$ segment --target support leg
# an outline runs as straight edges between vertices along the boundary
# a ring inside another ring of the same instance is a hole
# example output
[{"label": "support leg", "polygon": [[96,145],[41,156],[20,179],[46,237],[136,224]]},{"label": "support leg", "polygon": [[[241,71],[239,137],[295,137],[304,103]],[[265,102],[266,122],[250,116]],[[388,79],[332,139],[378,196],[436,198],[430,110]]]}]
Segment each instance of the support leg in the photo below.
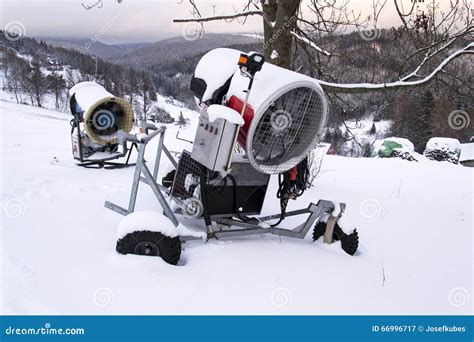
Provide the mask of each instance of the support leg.
[{"label": "support leg", "polygon": [[146,144],[140,144],[139,151],[137,159],[133,181],[130,199],[128,209],[128,213],[132,213],[134,211],[135,207],[138,190],[142,168],[144,164],[144,156]]},{"label": "support leg", "polygon": [[146,165],[147,164],[143,164],[142,166],[142,170],[147,181],[156,197],[163,209],[165,216],[167,216],[172,222],[177,227],[179,223],[176,217],[169,206],[159,188],[153,179],[153,176]]}]

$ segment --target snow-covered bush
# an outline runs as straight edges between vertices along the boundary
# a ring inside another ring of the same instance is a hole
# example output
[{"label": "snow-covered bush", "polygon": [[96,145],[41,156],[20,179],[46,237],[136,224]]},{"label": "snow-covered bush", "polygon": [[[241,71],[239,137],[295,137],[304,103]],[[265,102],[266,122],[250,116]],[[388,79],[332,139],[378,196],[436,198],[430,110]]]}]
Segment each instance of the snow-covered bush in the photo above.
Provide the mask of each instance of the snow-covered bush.
[{"label": "snow-covered bush", "polygon": [[441,138],[437,137],[435,138],[431,138],[428,142],[425,149],[424,154],[428,159],[436,161],[447,161],[454,164],[458,164],[461,150],[461,145],[459,140],[450,138]]},{"label": "snow-covered bush", "polygon": [[400,158],[405,160],[414,161],[418,161],[415,157],[414,146],[409,140],[403,138],[391,137],[384,139],[378,140],[374,143],[373,148],[372,154],[374,157],[387,158]]}]

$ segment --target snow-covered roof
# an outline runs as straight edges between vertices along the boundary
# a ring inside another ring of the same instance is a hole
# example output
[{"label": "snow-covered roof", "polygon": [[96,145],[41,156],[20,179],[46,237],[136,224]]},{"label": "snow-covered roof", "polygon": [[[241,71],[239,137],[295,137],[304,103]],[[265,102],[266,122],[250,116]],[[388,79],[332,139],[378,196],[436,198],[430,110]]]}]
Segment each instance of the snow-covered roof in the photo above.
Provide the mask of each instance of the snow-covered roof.
[{"label": "snow-covered roof", "polygon": [[461,162],[474,160],[474,143],[465,143],[467,144],[462,144],[460,145],[461,153],[459,160]]}]

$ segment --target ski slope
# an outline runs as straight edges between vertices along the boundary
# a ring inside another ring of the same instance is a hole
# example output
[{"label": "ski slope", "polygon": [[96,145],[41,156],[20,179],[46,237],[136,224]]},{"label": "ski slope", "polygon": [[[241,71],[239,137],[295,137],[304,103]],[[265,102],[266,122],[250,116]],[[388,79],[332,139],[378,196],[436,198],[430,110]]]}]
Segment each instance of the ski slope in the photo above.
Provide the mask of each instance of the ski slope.
[{"label": "ski slope", "polygon": [[[364,314],[472,314],[473,262],[473,170],[447,163],[429,162],[416,163],[392,159],[357,159],[327,156],[314,186],[300,200],[290,202],[289,210],[304,207],[320,198],[345,202],[348,207],[340,225],[347,230],[358,227],[361,243],[356,257],[345,255],[338,243],[328,245],[318,241],[313,244],[309,235],[305,241],[271,236],[248,237],[225,241],[194,242],[185,244],[180,267],[170,266],[158,258],[119,255],[115,251],[117,229],[122,217],[104,208],[106,199],[126,207],[134,169],[110,170],[84,169],[76,166],[71,156],[69,114],[0,101],[1,223],[1,314]],[[141,187],[137,204],[138,210],[161,210],[149,188]],[[192,145],[176,139],[177,127],[169,124],[165,140],[170,150],[178,152]],[[278,212],[279,202],[275,197],[276,186],[274,178],[266,200],[264,214]],[[169,109],[176,118],[180,111],[195,123],[195,113],[168,104]],[[202,229],[203,223],[183,220],[183,224],[192,229]],[[179,134],[192,140],[195,128],[191,125]],[[299,223],[298,219],[287,219],[283,226],[291,227]],[[147,160],[153,160],[154,149],[151,144]]]}]

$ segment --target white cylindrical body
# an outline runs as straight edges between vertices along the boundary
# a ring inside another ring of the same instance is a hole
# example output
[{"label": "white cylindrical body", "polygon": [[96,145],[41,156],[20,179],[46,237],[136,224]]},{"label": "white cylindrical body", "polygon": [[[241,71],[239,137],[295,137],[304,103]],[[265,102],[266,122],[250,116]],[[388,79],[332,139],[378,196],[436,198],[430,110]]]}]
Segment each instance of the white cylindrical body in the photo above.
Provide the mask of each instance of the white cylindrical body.
[{"label": "white cylindrical body", "polygon": [[271,174],[281,173],[287,171],[300,163],[317,144],[327,121],[328,105],[325,95],[318,81],[309,77],[274,65],[267,62],[255,76],[245,109],[242,113],[250,79],[241,73],[238,63],[238,58],[242,52],[229,49],[216,49],[203,56],[196,69],[195,77],[200,79],[201,86],[196,87],[199,91],[196,98],[209,105],[217,98],[215,94],[224,91],[226,105],[242,114],[245,122],[239,133],[238,142],[244,148],[252,166],[261,172]]},{"label": "white cylindrical body", "polygon": [[69,92],[70,96],[70,106],[71,112],[82,112],[85,132],[92,140],[100,144],[113,144],[117,142],[117,132],[121,130],[129,133],[133,126],[134,118],[132,107],[130,103],[120,98],[116,97],[100,85],[94,82],[81,82],[71,88]]}]

